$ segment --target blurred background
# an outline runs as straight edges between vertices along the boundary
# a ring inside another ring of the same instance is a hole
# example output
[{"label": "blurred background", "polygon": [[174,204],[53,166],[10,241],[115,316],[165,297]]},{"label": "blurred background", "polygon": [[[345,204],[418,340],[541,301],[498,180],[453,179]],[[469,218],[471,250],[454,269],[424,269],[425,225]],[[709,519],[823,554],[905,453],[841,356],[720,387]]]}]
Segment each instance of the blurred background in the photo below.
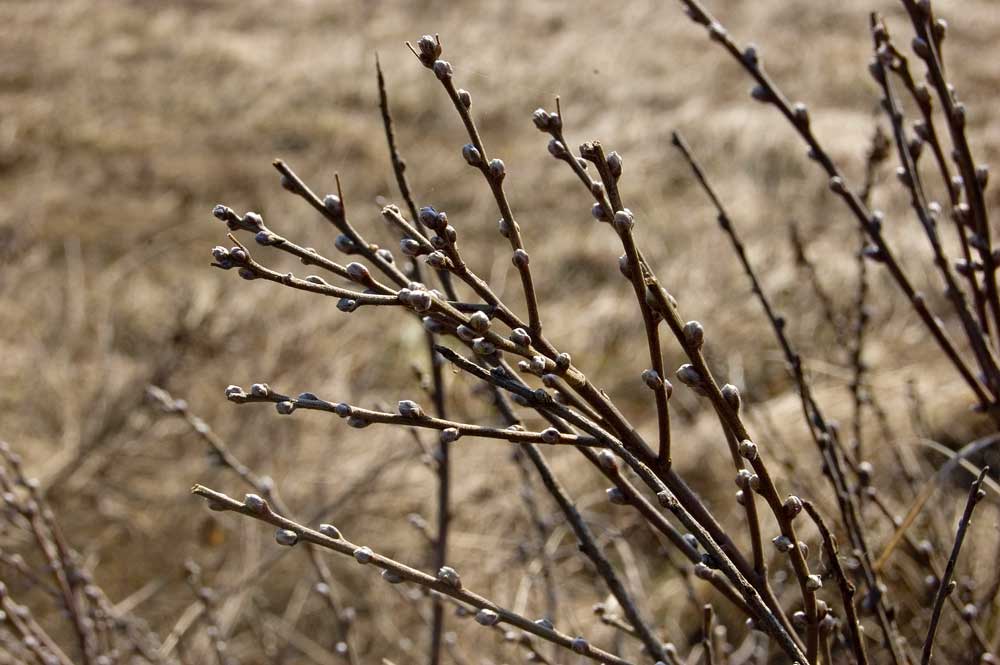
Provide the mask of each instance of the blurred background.
[{"label": "blurred background", "polygon": [[[434,518],[435,477],[410,433],[377,426],[360,432],[320,413],[281,417],[264,405],[233,406],[223,398],[225,386],[263,381],[286,393],[309,392],[371,408],[409,398],[429,403],[420,385],[427,359],[421,328],[402,312],[365,310],[347,316],[326,300],[209,268],[211,247],[229,242],[211,211],[216,203],[259,212],[274,231],[332,256],[334,233],[305,203],[282,190],[270,160],[280,156],[321,196],[340,173],[349,217],[370,239],[397,252],[398,242],[379,216],[380,206],[398,199],[378,109],[374,64],[378,52],[386,76],[397,137],[417,203],[447,211],[473,267],[519,308],[521,297],[489,189],[460,156],[465,131],[440,86],[402,43],[439,32],[459,87],[467,89],[487,148],[508,165],[507,190],[530,252],[548,334],[645,431],[655,431],[655,414],[638,374],[645,368],[641,320],[617,267],[618,239],[591,219],[589,198],[565,166],[552,160],[530,114],[560,96],[570,143],[598,139],[624,156],[623,194],[637,218],[638,239],[686,317],[705,324],[710,359],[720,375],[741,388],[762,445],[783,464],[784,486],[830,501],[812,484],[819,466],[778,349],[709,205],[670,143],[670,131],[681,130],[710,174],[805,359],[827,410],[843,418],[850,414],[850,366],[788,241],[790,222],[798,225],[842,331],[849,330],[857,280],[855,223],[775,109],[751,101],[747,76],[670,2],[511,2],[23,1],[0,3],[0,435],[23,455],[100,584],[165,637],[195,599],[183,583],[185,560],[197,561],[223,598],[219,617],[242,663],[268,662],[259,635],[286,663],[313,662],[294,634],[332,648],[310,570],[295,553],[234,591],[230,588],[275,548],[268,529],[231,516],[211,514],[188,491],[196,481],[239,496],[245,487],[205,456],[205,445],[182,420],[162,413],[145,396],[152,383],[183,399],[257,472],[270,476],[294,512],[305,518],[321,508],[351,538],[417,566],[429,566],[430,550],[416,523]],[[869,75],[869,11],[883,12],[906,46],[910,33],[899,3],[887,0],[710,2],[738,43],[756,42],[765,65],[790,98],[808,103],[816,133],[855,185],[880,118],[877,91]],[[537,539],[520,496],[526,490],[506,442],[464,439],[454,449],[456,519],[451,556],[467,585],[529,615],[542,614]],[[981,432],[964,387],[877,265],[871,272],[873,331],[865,356],[894,433],[920,463],[941,464],[915,442],[923,436],[954,446]],[[607,507],[601,482],[571,451],[547,451],[561,478],[659,624],[680,642],[700,625],[696,613],[682,614],[686,579],[632,517]],[[968,109],[976,158],[996,164],[1000,144],[995,47],[1000,15],[993,0],[939,0],[934,6],[952,27],[945,52],[950,75]],[[355,648],[369,661],[421,662],[425,654],[427,602],[409,600],[348,560],[330,557],[338,600],[356,610]],[[690,391],[676,391],[676,465],[721,515],[735,514],[724,440]],[[590,614],[604,590],[575,552],[574,539],[539,486],[537,499],[551,527],[543,547],[561,568],[560,626],[610,643],[615,637]],[[939,292],[922,235],[893,176],[894,157],[881,173],[873,196],[915,282]],[[502,662],[517,652],[491,633],[453,618],[454,662]],[[448,373],[449,403],[456,418],[491,423],[491,410],[470,379]],[[254,255],[279,270],[304,270],[280,254],[257,249]],[[891,481],[898,469],[875,465],[878,482]],[[680,349],[667,346],[668,367],[682,363]],[[996,210],[1000,188],[989,189],[988,204]],[[259,628],[244,617],[268,617]]]}]

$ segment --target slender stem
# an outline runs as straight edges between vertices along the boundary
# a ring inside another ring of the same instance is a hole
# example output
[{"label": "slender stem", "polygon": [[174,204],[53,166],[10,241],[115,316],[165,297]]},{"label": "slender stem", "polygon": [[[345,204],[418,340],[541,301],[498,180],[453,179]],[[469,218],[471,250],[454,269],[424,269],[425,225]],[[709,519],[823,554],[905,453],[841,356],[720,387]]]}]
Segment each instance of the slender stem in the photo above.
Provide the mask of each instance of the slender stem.
[{"label": "slender stem", "polygon": [[921,665],[926,665],[930,663],[933,651],[933,645],[946,597],[954,590],[954,583],[952,579],[958,560],[959,555],[977,503],[985,496],[982,485],[988,471],[988,467],[984,467],[980,472],[977,478],[971,485],[963,514],[959,523],[954,544],[936,593],[928,633],[923,645],[921,657]]}]

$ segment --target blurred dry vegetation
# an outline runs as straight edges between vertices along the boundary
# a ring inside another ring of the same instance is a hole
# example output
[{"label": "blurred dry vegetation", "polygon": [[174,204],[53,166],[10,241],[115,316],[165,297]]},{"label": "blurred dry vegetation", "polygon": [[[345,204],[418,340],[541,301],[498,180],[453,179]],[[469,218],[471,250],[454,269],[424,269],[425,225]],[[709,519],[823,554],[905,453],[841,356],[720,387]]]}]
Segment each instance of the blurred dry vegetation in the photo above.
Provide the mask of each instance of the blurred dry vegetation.
[{"label": "blurred dry vegetation", "polygon": [[[263,407],[233,407],[222,397],[225,385],[263,381],[288,392],[306,391],[368,407],[423,396],[417,372],[426,361],[423,333],[411,319],[389,307],[347,316],[328,303],[263,282],[250,284],[209,268],[209,249],[225,236],[210,210],[219,201],[256,211],[303,244],[329,249],[333,236],[306,205],[281,190],[270,162],[280,156],[322,194],[340,173],[352,220],[386,247],[397,244],[377,213],[397,196],[378,113],[373,61],[377,50],[387,76],[397,133],[418,203],[447,211],[479,273],[514,293],[517,277],[496,234],[496,212],[489,190],[459,156],[465,136],[449,102],[402,42],[437,31],[466,89],[486,142],[508,165],[507,187],[532,257],[547,329],[646,432],[656,425],[641,382],[643,332],[626,282],[618,277],[616,237],[594,222],[569,172],[555,165],[529,116],[560,94],[571,141],[598,139],[625,156],[624,182],[646,254],[688,317],[705,323],[711,362],[743,390],[750,420],[783,466],[785,486],[830,504],[783,360],[703,196],[669,143],[671,129],[683,130],[724,197],[831,414],[849,415],[848,368],[788,242],[788,224],[796,220],[845,326],[850,317],[855,285],[856,226],[774,109],[750,101],[746,76],[669,2],[443,2],[6,1],[0,7],[0,431],[48,489],[63,525],[113,600],[126,600],[164,636],[194,599],[183,582],[183,561],[198,560],[214,588],[225,590],[275,548],[258,524],[208,514],[187,492],[195,480],[240,494],[239,481],[211,466],[197,437],[147,403],[143,389],[153,382],[184,398],[258,472],[271,476],[298,515],[332,504],[332,520],[348,535],[414,565],[427,566],[430,548],[406,515],[433,516],[435,479],[410,436],[394,428],[347,429],[340,420],[306,412],[286,419]],[[794,98],[809,102],[817,133],[856,182],[879,114],[877,92],[865,69],[871,52],[867,12],[878,9],[903,33],[899,3],[879,0],[715,2],[713,8],[738,40],[758,43],[770,72]],[[454,448],[455,520],[451,559],[470,585],[531,616],[542,599],[517,469],[504,442],[465,439]],[[958,378],[877,266],[873,270],[873,330],[867,359],[896,434],[928,470],[944,461],[918,444],[921,436],[955,447],[982,431]],[[563,473],[559,475],[666,634],[696,634],[700,618],[685,609],[684,577],[654,553],[661,545],[627,513],[609,509],[597,474]],[[1000,163],[1000,120],[995,112],[1000,14],[994,0],[939,0],[935,10],[951,22],[946,61],[968,107],[974,153],[984,163]],[[241,613],[254,606],[328,648],[310,570],[295,553],[224,601],[221,618],[243,663],[265,661]],[[421,609],[349,562],[331,559],[340,597],[357,609],[366,662],[423,660]],[[685,390],[675,395],[677,468],[721,516],[735,509],[727,466],[705,463],[727,453],[714,425]],[[595,627],[590,608],[604,593],[576,554],[573,534],[556,520],[547,548],[563,570],[561,621],[608,642],[611,629]],[[926,248],[889,167],[873,197],[917,282],[935,284]],[[471,663],[515,659],[490,632],[455,620],[456,648]],[[448,374],[454,414],[489,418],[488,408],[468,377]],[[982,536],[969,544],[966,566],[995,566],[996,514],[983,511]],[[878,484],[891,486],[900,474],[885,446],[872,446]],[[924,423],[911,424],[910,380],[924,405]],[[276,637],[287,664],[310,659]],[[572,451],[551,452],[556,472],[570,468]],[[948,515],[959,508],[960,487],[941,504]],[[987,204],[1000,210],[1000,187],[990,187]],[[677,349],[667,351],[668,367],[683,362]],[[539,494],[543,513],[554,516],[555,506]]]}]

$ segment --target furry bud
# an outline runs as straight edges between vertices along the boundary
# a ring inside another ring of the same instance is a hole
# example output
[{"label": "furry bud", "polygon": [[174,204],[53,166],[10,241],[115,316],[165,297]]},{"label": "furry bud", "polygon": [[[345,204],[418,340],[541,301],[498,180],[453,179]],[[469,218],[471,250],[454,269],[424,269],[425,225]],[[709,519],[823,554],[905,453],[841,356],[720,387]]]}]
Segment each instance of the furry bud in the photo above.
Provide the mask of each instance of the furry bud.
[{"label": "furry bud", "polygon": [[741,456],[751,462],[757,459],[758,451],[756,444],[749,440],[742,440],[739,445],[739,452]]},{"label": "furry bud", "polygon": [[572,640],[571,645],[572,650],[579,654],[584,654],[588,653],[589,649],[589,644],[585,638],[581,637],[577,637]]},{"label": "furry bud", "polygon": [[482,337],[478,337],[473,342],[473,351],[479,355],[486,356],[493,355],[496,351],[496,346]]},{"label": "furry bud", "polygon": [[780,535],[771,540],[773,544],[778,551],[782,553],[787,553],[793,548],[792,542],[786,535]]},{"label": "furry bud", "polygon": [[275,533],[275,539],[278,544],[285,546],[294,546],[298,541],[298,535],[296,532],[286,529],[277,529]]},{"label": "furry bud", "polygon": [[353,555],[357,562],[361,564],[367,564],[371,562],[374,553],[368,546],[363,546],[358,548],[353,551]]},{"label": "furry bud", "polygon": [[338,540],[342,538],[341,532],[333,525],[324,523],[319,526],[319,532],[324,535],[332,539]]},{"label": "furry bud", "polygon": [[459,99],[463,106],[467,109],[471,107],[472,100],[471,99],[471,94],[467,90],[463,89],[459,89],[457,92]]},{"label": "furry bud", "polygon": [[490,326],[490,319],[483,311],[477,311],[470,316],[468,324],[472,329],[481,334],[486,333]]},{"label": "furry bud", "polygon": [[463,146],[462,153],[464,160],[471,166],[478,167],[482,165],[482,157],[478,149],[472,144],[467,144]]},{"label": "furry bud", "polygon": [[741,405],[741,395],[739,390],[734,384],[725,384],[721,390],[722,395],[731,408],[738,412]]},{"label": "furry bud", "polygon": [[530,259],[528,253],[522,249],[516,249],[512,256],[512,262],[514,266],[520,268],[518,269],[524,268],[529,265]]},{"label": "furry bud", "polygon": [[700,349],[704,343],[704,330],[702,324],[697,321],[689,321],[684,326],[683,331],[686,343],[695,348]]},{"label": "furry bud", "polygon": [[618,487],[611,487],[606,490],[606,494],[611,504],[618,505],[627,505],[628,502],[625,496]]},{"label": "furry bud", "polygon": [[341,216],[343,213],[343,205],[341,200],[337,195],[329,194],[323,198],[323,205],[327,210],[336,216]]},{"label": "furry bud", "polygon": [[502,180],[506,174],[505,164],[501,159],[495,158],[489,162],[489,175],[495,180]]},{"label": "furry bud", "polygon": [[425,416],[423,409],[415,402],[411,400],[400,400],[398,404],[397,410],[400,415],[407,418],[421,418]]},{"label": "furry bud", "polygon": [[484,626],[492,626],[498,623],[500,619],[500,617],[498,613],[492,610],[486,609],[481,609],[476,613],[475,618],[476,622]]},{"label": "furry bud", "polygon": [[287,401],[281,401],[276,403],[275,406],[277,412],[282,415],[291,415],[294,411],[296,407],[294,403],[286,400]]},{"label": "furry bud", "polygon": [[642,380],[647,387],[653,390],[663,390],[663,380],[657,371],[651,368],[643,371],[641,375]]},{"label": "furry bud", "polygon": [[433,64],[432,68],[438,79],[444,81],[453,78],[453,67],[449,62],[441,60],[436,60]]},{"label": "furry bud", "polygon": [[386,569],[382,571],[381,576],[385,581],[391,584],[398,584],[403,582],[404,578],[396,572]]},{"label": "furry bud", "polygon": [[244,500],[244,506],[255,514],[260,515],[268,513],[268,504],[263,498],[256,494],[246,494]]},{"label": "furry bud", "polygon": [[622,173],[623,161],[621,156],[616,152],[611,152],[607,158],[607,163],[611,176],[617,180],[621,177]]},{"label": "furry bud", "polygon": [[803,503],[801,499],[794,495],[790,495],[785,501],[782,506],[782,509],[786,517],[790,518],[790,519],[795,517],[801,513],[803,509]]},{"label": "furry bud", "polygon": [[462,582],[458,572],[453,568],[449,566],[442,566],[438,571],[436,576],[438,580],[457,590],[462,588]]},{"label": "furry bud", "polygon": [[515,328],[511,333],[509,337],[510,341],[517,345],[526,347],[531,345],[532,340],[528,332],[521,328]]},{"label": "furry bud", "polygon": [[630,210],[626,209],[614,212],[613,225],[618,233],[622,234],[630,232],[634,227],[634,217]]},{"label": "furry bud", "polygon": [[552,426],[543,430],[540,434],[541,439],[544,443],[551,444],[557,443],[560,439],[560,432]]},{"label": "furry bud", "polygon": [[702,378],[699,372],[690,364],[684,364],[677,370],[676,375],[679,380],[688,387],[700,387],[702,382]]},{"label": "furry bud", "polygon": [[461,434],[460,430],[454,427],[449,427],[442,430],[440,434],[440,441],[443,443],[451,443],[458,440],[460,438]]}]

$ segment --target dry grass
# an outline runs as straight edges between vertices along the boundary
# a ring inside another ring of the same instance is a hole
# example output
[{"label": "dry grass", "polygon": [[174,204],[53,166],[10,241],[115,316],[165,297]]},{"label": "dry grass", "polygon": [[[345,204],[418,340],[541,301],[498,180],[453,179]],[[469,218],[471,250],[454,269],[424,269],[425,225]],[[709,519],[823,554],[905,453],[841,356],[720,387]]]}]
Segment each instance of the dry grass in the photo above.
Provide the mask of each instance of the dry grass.
[{"label": "dry grass", "polygon": [[[224,591],[275,548],[255,525],[206,514],[187,493],[192,480],[243,491],[232,477],[206,463],[202,444],[180,420],[163,416],[145,400],[145,385],[155,383],[186,399],[256,471],[271,476],[297,515],[336,501],[335,523],[354,540],[426,568],[431,551],[405,515],[433,515],[435,482],[408,433],[389,429],[350,430],[320,413],[279,419],[268,409],[232,408],[221,396],[225,385],[261,381],[370,407],[420,395],[409,366],[424,360],[424,334],[402,312],[374,311],[385,332],[273,285],[246,285],[207,267],[207,252],[222,236],[209,211],[220,200],[259,211],[303,244],[331,249],[332,237],[309,210],[279,187],[269,160],[281,156],[322,193],[333,188],[332,171],[340,172],[354,220],[384,246],[396,247],[378,212],[397,196],[379,118],[373,69],[376,49],[389,80],[398,136],[418,202],[447,210],[476,269],[510,299],[520,303],[517,274],[495,241],[495,207],[488,190],[459,155],[465,138],[454,110],[401,42],[438,31],[467,88],[488,146],[508,164],[507,187],[529,248],[545,248],[545,261],[534,267],[548,333],[562,348],[588,350],[586,369],[645,434],[655,432],[656,421],[641,382],[644,338],[628,285],[617,273],[618,240],[591,220],[568,170],[555,166],[529,116],[560,94],[573,138],[598,138],[625,156],[630,207],[645,221],[639,233],[647,257],[689,317],[706,323],[711,363],[743,391],[751,422],[777,445],[784,486],[831,506],[831,497],[814,488],[816,461],[780,351],[693,178],[670,144],[671,129],[683,130],[717,184],[780,311],[793,312],[788,330],[807,358],[816,390],[830,415],[849,417],[849,372],[787,242],[787,222],[797,220],[840,313],[849,314],[854,293],[854,223],[774,111],[747,99],[748,80],[673,5],[579,2],[571,11],[541,3],[356,3],[80,2],[0,2],[0,266],[0,434],[24,455],[98,580],[114,602],[153,586],[135,610],[165,636],[194,598],[183,583],[185,560],[198,560],[210,585]],[[882,10],[899,33],[907,34],[898,3],[763,1],[714,8],[737,40],[756,40],[781,87],[809,103],[817,133],[855,181],[878,115],[878,93],[868,74],[868,10]],[[520,478],[505,443],[469,440],[456,447],[452,558],[467,584],[532,617],[543,603],[531,526],[516,493]],[[898,438],[930,469],[943,462],[916,442],[927,436],[954,448],[991,428],[969,412],[964,388],[891,283],[875,268],[869,364]],[[608,507],[597,475],[578,473],[570,450],[551,454],[552,466],[664,631],[680,643],[696,640],[702,621],[686,598],[684,578],[650,554],[661,547],[638,521]],[[320,630],[324,610],[294,554],[244,592],[228,595],[217,613],[241,663],[311,661],[298,635],[332,646]],[[998,79],[993,47],[1000,20],[991,0],[935,2],[957,37],[948,43],[949,73],[970,108],[970,138],[981,162],[998,163],[1000,124],[991,114]],[[357,648],[367,662],[424,660],[422,605],[406,603],[345,561],[330,560],[340,595],[357,608]],[[677,418],[676,467],[720,515],[736,519],[729,473],[706,463],[727,454],[714,422],[684,390],[671,403]],[[561,569],[561,624],[604,645],[619,639],[611,628],[596,627],[589,606],[605,598],[539,485],[541,509],[553,526],[546,547]],[[456,650],[469,662],[504,662],[518,653],[469,623],[455,620]],[[909,217],[889,232],[920,285],[936,285],[924,243]],[[467,376],[448,374],[456,419],[488,418],[489,411]],[[995,534],[984,528],[967,546],[964,574],[985,573],[996,557]],[[907,201],[893,179],[885,178],[874,199],[890,218],[904,219]],[[899,478],[886,446],[875,453],[876,486],[892,486]],[[912,378],[926,405],[927,427],[913,428],[906,385]],[[946,533],[961,508],[965,478],[941,506]],[[892,578],[923,600],[919,573],[899,569]],[[719,611],[732,636],[743,635],[737,614]],[[241,618],[254,606],[267,621],[252,627]],[[1000,210],[1000,187],[987,189],[989,207]],[[667,350],[667,367],[683,362],[677,348]],[[872,539],[882,544],[891,531],[881,523]],[[254,633],[282,655],[264,655]],[[398,456],[375,480],[366,475]]]}]

